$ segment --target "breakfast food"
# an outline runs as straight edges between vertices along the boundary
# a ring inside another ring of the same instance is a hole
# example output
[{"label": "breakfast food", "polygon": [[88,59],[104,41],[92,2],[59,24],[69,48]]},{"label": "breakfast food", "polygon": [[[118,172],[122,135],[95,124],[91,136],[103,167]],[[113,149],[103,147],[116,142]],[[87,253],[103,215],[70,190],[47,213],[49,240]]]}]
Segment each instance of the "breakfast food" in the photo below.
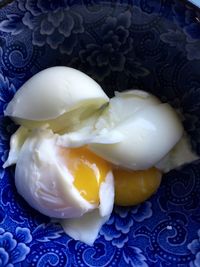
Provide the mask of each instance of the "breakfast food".
[{"label": "breakfast food", "polygon": [[[193,160],[196,156],[192,153],[188,142],[183,141],[184,131],[180,119],[173,108],[149,93],[139,90],[131,90],[121,93],[116,93],[115,97],[109,99],[98,84],[89,77],[79,71],[65,67],[54,67],[45,70],[35,75],[20,88],[5,110],[5,115],[10,116],[20,127],[11,138],[9,155],[4,168],[16,163],[15,182],[19,194],[35,209],[61,223],[65,232],[75,239],[82,241],[90,245],[94,242],[102,225],[109,219],[114,203],[123,206],[135,205],[144,201],[152,195],[159,187],[163,170],[167,171],[184,163]],[[187,158],[180,158],[182,145],[184,142],[184,150],[190,152]]]},{"label": "breakfast food", "polygon": [[[97,127],[100,127],[99,131],[107,131],[111,136],[113,130],[120,133],[122,137],[122,141],[114,144],[100,144],[96,143],[90,145],[90,149],[107,160],[115,165],[134,170],[142,170],[147,169],[153,166],[169,152],[180,139],[183,133],[183,128],[181,122],[176,113],[169,104],[164,104],[154,97],[147,93],[136,90],[128,91],[128,95],[126,92],[115,96],[110,102],[110,104],[97,122]],[[121,112],[122,115],[118,114]]]},{"label": "breakfast food", "polygon": [[95,81],[85,74],[75,69],[59,66],[61,67],[54,67],[41,71],[28,80],[16,93],[13,98],[9,103],[5,111],[5,115],[10,117],[18,124],[23,125],[28,128],[34,128],[39,127],[45,124],[55,131],[59,131],[79,122],[83,118],[88,116],[98,109],[104,104],[108,102],[108,98],[101,88]]},{"label": "breakfast food", "polygon": [[141,203],[145,200],[149,198],[158,188],[161,182],[162,173],[156,168],[154,167],[149,169],[141,171],[133,171],[122,169],[113,169],[113,174],[115,181],[115,204],[122,206],[127,206],[136,205]]},{"label": "breakfast food", "polygon": [[[29,136],[22,147],[17,162],[15,176],[15,181],[18,192],[22,195],[30,205],[44,214],[56,218],[70,218],[83,216],[83,214],[96,208],[100,209],[101,214],[106,215],[105,209],[109,206],[104,207],[105,202],[101,200],[105,196],[105,192],[99,194],[104,189],[103,185],[106,184],[106,188],[110,187],[110,203],[113,204],[113,178],[110,165],[105,161],[92,153],[85,148],[73,149],[69,149],[62,147],[56,145],[55,137],[50,130],[42,130],[34,133]],[[87,183],[84,184],[84,179],[87,179]]]}]

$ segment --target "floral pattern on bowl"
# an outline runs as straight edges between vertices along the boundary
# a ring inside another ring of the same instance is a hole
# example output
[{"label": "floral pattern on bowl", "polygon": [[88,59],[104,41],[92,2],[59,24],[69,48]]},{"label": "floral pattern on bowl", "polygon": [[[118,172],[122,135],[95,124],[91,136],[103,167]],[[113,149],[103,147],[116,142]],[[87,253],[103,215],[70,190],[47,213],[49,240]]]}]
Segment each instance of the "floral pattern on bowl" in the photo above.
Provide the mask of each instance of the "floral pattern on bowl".
[{"label": "floral pattern on bowl", "polygon": [[[8,154],[10,137],[17,127],[7,118],[3,117],[3,111],[19,87],[32,75],[49,66],[64,65],[80,69],[94,78],[111,97],[115,90],[122,91],[129,88],[139,88],[148,90],[174,106],[184,115],[184,126],[191,138],[193,148],[200,154],[200,74],[200,34],[199,11],[179,0],[149,1],[145,0],[127,1],[101,1],[37,0],[15,0],[0,8],[0,161],[2,165]],[[109,266],[159,267],[163,266],[200,267],[200,161],[196,162],[165,174],[159,191],[147,201],[139,206],[127,208],[116,207],[109,221],[103,226],[93,247],[88,246],[67,236],[59,225],[50,223],[49,219],[29,207],[16,191],[14,183],[14,168],[0,169],[0,266]]]}]

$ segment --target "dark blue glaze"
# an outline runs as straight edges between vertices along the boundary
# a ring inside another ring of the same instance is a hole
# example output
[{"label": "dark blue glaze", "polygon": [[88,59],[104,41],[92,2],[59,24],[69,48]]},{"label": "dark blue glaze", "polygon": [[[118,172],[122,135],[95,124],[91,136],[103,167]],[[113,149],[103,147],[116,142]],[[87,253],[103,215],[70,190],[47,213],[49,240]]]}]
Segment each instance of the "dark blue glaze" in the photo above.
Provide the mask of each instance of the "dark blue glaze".
[{"label": "dark blue glaze", "polygon": [[[172,0],[99,1],[95,0],[86,1],[54,0],[17,0],[0,9],[0,157],[1,165],[5,161],[9,148],[9,140],[16,127],[9,119],[3,117],[3,111],[17,89],[31,76],[44,68],[57,65],[66,65],[82,70],[99,82],[108,95],[112,96],[115,90],[121,91],[131,88],[140,88],[151,92],[173,105],[184,114],[184,126],[191,138],[194,150],[200,155],[200,24],[198,11],[186,5],[184,1]],[[165,174],[161,187],[153,197],[137,207],[127,208],[116,207],[108,223],[104,225],[93,247],[74,241],[65,234],[60,226],[49,223],[49,219],[30,208],[17,193],[14,184],[14,168],[0,169],[0,266],[101,266],[168,267],[166,266],[200,267],[200,163],[197,162]]]}]

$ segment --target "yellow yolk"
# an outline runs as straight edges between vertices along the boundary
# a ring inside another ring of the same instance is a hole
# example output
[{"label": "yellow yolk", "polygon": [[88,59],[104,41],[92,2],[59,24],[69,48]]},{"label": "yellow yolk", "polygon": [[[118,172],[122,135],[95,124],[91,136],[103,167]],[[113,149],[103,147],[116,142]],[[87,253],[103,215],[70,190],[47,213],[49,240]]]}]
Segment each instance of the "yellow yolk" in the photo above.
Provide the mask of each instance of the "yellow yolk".
[{"label": "yellow yolk", "polygon": [[62,148],[61,151],[61,156],[65,158],[65,161],[68,169],[74,178],[73,184],[77,188],[81,195],[83,197],[89,202],[93,204],[99,204],[99,189],[101,184],[105,179],[109,171],[111,171],[111,167],[110,164],[90,151],[85,147],[81,147],[79,148],[68,149]]},{"label": "yellow yolk", "polygon": [[140,171],[131,171],[120,169],[114,169],[113,172],[115,184],[115,204],[123,206],[127,206],[136,205],[143,202],[151,196],[158,188],[161,182],[161,178],[162,174],[161,173],[158,169],[154,168],[149,168],[151,169]]},{"label": "yellow yolk", "polygon": [[105,179],[108,173],[108,172],[112,171],[114,176],[115,188],[115,204],[123,206],[127,206],[136,205],[143,202],[151,196],[158,188],[161,182],[161,178],[162,174],[159,170],[155,168],[151,168],[147,170],[139,171],[134,171],[122,169],[115,168],[111,169],[111,165],[109,163],[92,152],[85,147],[78,148],[61,148],[60,151],[61,156],[65,159],[65,163],[67,168],[73,177],[74,179],[73,183],[84,199],[93,204],[99,204],[99,189],[101,184]]}]

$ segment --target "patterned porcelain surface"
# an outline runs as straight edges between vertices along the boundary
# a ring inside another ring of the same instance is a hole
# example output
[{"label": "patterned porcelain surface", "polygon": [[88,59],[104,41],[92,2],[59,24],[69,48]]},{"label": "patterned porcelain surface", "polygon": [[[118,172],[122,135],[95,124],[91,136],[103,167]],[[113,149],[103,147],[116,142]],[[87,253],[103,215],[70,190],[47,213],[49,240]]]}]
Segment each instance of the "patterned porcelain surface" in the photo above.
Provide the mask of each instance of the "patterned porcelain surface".
[{"label": "patterned porcelain surface", "polygon": [[[17,0],[15,1],[1,1],[0,19],[0,161],[2,165],[8,155],[10,135],[16,130],[16,126],[7,118],[3,117],[3,111],[17,89],[32,75],[49,66],[60,65],[72,66],[81,70],[88,74],[101,84],[105,91],[111,96],[115,90],[121,91],[130,88],[141,88],[154,93],[163,100],[170,103],[184,114],[184,126],[191,138],[193,147],[200,155],[200,14],[190,6],[186,6],[184,1],[172,0],[99,1],[95,0],[86,1],[58,0]],[[31,209],[17,193],[14,184],[14,168],[0,169],[0,266],[39,266],[115,266],[154,267],[181,266],[200,267],[200,162],[196,161],[177,170],[173,170],[164,176],[161,187],[153,197],[139,206],[128,208],[116,207],[109,221],[103,227],[93,247],[74,241],[65,234],[60,226],[51,224],[48,218]]]}]

